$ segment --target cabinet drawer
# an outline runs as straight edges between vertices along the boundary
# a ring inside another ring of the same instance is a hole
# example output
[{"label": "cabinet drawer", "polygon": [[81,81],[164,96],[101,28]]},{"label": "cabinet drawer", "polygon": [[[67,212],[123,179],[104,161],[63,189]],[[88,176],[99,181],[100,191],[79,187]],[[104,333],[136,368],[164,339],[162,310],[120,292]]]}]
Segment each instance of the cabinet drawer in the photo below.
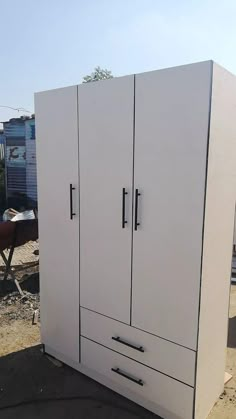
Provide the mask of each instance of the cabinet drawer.
[{"label": "cabinet drawer", "polygon": [[150,367],[166,374],[189,385],[194,386],[195,360],[195,352],[137,329],[86,309],[81,309],[81,335],[114,350]]},{"label": "cabinet drawer", "polygon": [[193,399],[193,388],[168,377],[137,362],[89,340],[81,337],[81,361],[84,366],[99,373],[107,379],[115,383],[121,387],[136,394],[147,401],[155,405],[155,409],[159,415],[169,419],[189,419],[192,417]]}]

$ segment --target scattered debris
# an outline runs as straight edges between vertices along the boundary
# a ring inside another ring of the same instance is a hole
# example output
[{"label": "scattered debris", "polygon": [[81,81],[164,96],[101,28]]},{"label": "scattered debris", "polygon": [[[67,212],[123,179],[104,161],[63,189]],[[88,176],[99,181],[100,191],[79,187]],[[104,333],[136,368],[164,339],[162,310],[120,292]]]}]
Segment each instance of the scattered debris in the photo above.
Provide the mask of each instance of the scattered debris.
[{"label": "scattered debris", "polygon": [[[34,325],[38,323],[39,313],[39,309],[36,309],[33,314],[32,324]],[[33,308],[33,305],[31,304],[32,307],[30,308]]]},{"label": "scattered debris", "polygon": [[32,324],[37,324],[39,320],[40,316],[39,309],[40,305],[39,298],[39,277],[38,273],[31,274],[33,275],[28,275],[26,279],[22,283],[23,293],[21,296],[18,291],[12,290],[5,295],[0,296],[0,324],[4,324],[9,323],[13,320],[30,320]]}]

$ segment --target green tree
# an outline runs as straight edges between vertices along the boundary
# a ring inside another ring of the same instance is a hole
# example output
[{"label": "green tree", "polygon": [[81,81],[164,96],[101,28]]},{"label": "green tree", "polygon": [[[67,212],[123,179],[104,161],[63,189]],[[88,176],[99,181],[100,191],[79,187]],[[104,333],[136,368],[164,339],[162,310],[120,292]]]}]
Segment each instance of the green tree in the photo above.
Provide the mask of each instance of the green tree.
[{"label": "green tree", "polygon": [[106,69],[101,69],[98,65],[96,68],[95,66],[94,72],[93,72],[89,75],[85,75],[87,76],[83,77],[83,83],[93,82],[95,81],[108,79],[113,78],[113,76],[111,72]]}]

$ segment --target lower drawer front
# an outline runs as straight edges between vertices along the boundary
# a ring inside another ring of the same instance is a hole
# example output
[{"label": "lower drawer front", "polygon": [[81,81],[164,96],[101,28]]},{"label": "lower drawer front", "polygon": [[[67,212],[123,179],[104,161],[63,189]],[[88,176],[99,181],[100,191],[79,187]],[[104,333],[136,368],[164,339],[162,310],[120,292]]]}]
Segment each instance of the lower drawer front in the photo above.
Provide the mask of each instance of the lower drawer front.
[{"label": "lower drawer front", "polygon": [[82,336],[101,344],[122,354],[148,366],[187,384],[194,387],[195,361],[195,352],[135,328],[104,316],[82,308],[81,311],[81,332]]},{"label": "lower drawer front", "polygon": [[193,408],[193,388],[168,377],[131,359],[128,358],[85,338],[81,338],[81,363],[88,368],[96,371],[103,376],[109,379],[123,387],[128,389],[154,404],[159,415],[167,419],[191,419]]}]

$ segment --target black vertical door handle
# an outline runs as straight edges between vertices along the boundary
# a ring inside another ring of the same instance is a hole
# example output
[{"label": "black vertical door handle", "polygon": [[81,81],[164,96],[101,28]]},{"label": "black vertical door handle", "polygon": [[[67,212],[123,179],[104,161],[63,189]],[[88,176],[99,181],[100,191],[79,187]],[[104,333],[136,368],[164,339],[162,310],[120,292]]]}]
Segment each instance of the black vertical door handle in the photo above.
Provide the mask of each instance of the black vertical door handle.
[{"label": "black vertical door handle", "polygon": [[125,196],[128,195],[128,192],[125,191],[125,188],[123,188],[122,191],[122,228],[125,228],[125,224],[127,224],[127,220],[125,220]]},{"label": "black vertical door handle", "polygon": [[70,184],[70,218],[72,221],[73,217],[73,216],[77,215],[73,212],[73,190],[75,190],[75,187],[72,186],[72,184]]},{"label": "black vertical door handle", "polygon": [[138,221],[138,198],[141,194],[139,192],[137,188],[135,191],[135,230],[137,230],[137,227],[141,224]]}]

